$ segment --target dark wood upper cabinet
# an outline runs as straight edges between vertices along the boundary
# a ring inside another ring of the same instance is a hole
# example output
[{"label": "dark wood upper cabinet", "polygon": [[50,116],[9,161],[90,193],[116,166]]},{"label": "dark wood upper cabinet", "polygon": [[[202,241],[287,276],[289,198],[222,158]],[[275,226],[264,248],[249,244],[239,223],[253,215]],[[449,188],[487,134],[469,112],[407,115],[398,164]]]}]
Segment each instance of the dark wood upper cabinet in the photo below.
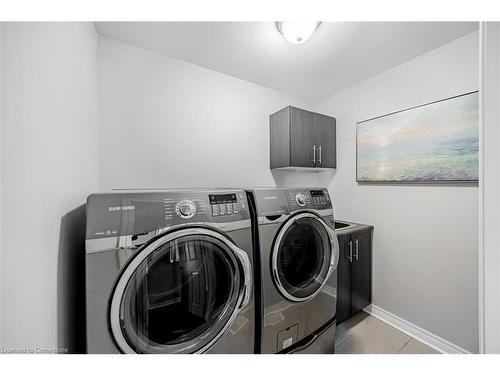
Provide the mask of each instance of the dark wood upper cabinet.
[{"label": "dark wood upper cabinet", "polygon": [[303,167],[315,167],[312,142],[314,136],[313,127],[314,113],[290,107],[290,121],[289,125],[290,139],[289,149],[290,157],[290,166]]},{"label": "dark wood upper cabinet", "polygon": [[336,168],[336,122],[335,118],[315,113],[313,118],[314,140],[317,150],[317,155],[316,162],[318,167],[332,168]]},{"label": "dark wood upper cabinet", "polygon": [[336,122],[335,118],[294,107],[288,106],[270,116],[270,165],[271,169],[296,167],[303,168],[336,168]]}]

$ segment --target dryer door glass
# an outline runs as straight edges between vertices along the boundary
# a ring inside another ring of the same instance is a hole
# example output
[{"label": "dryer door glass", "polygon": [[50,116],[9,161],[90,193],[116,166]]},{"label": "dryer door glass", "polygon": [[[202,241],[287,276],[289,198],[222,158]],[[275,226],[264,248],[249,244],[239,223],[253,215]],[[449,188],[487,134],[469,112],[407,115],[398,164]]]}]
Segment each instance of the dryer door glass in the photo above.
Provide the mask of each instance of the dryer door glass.
[{"label": "dryer door glass", "polygon": [[[156,245],[154,243],[142,250],[149,253],[128,278],[121,297],[119,312],[120,334],[115,339],[122,350],[140,353],[192,353],[205,350],[228,326],[237,309],[241,293],[242,278],[237,258],[224,241],[209,235],[183,235],[181,230],[178,236]],[[151,246],[157,246],[151,252]]]},{"label": "dryer door glass", "polygon": [[279,242],[275,248],[273,267],[274,276],[279,290],[286,298],[296,301],[304,301],[315,295],[326,282],[332,261],[332,244],[325,224],[311,214],[307,214],[294,219],[283,227],[284,232],[281,236]]}]

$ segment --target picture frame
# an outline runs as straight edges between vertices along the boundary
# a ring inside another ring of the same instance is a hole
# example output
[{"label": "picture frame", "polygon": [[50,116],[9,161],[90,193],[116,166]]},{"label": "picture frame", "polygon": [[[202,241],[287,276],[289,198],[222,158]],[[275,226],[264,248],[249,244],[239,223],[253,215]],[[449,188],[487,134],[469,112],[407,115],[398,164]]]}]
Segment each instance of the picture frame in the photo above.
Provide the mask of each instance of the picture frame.
[{"label": "picture frame", "polygon": [[478,181],[479,145],[479,93],[477,90],[431,102],[361,121],[356,124],[356,182],[361,183],[474,183]]}]

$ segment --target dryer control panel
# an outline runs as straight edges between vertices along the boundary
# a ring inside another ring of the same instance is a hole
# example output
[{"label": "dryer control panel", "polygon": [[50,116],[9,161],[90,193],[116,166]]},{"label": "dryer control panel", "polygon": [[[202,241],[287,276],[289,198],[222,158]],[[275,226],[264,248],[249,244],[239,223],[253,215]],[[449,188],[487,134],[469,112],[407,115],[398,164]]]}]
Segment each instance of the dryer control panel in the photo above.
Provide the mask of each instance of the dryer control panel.
[{"label": "dryer control panel", "polygon": [[137,235],[160,229],[182,224],[226,223],[250,219],[246,196],[244,190],[222,191],[205,191],[180,190],[176,191],[120,191],[108,193],[92,194],[87,201],[87,239],[131,235]]}]

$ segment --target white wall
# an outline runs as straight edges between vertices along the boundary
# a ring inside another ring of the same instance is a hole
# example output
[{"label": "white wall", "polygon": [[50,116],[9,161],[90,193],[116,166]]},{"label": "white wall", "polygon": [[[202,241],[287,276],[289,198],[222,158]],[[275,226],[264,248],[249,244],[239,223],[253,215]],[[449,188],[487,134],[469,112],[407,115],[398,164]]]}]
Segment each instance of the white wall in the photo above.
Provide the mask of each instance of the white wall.
[{"label": "white wall", "polygon": [[98,189],[97,176],[97,40],[93,23],[4,23],[2,34],[2,123],[1,170],[2,174],[1,201],[3,218],[9,218],[2,223],[1,283],[2,287],[2,347],[7,348],[54,348],[67,345],[71,339],[64,338],[61,325],[75,313],[68,310],[75,299],[67,289],[72,281],[72,265],[67,261],[81,250],[66,247],[68,237],[75,238],[75,233],[67,233],[77,228],[71,220],[81,223],[81,207],[88,194]]},{"label": "white wall", "polygon": [[[1,197],[2,187],[2,166],[0,161],[0,347],[2,347],[2,329],[1,325],[2,317],[2,262],[1,256],[2,252],[2,212],[3,214],[2,207]],[[2,155],[2,40],[2,36],[3,22],[0,22],[0,155]]]},{"label": "white wall", "polygon": [[269,169],[269,114],[290,104],[309,109],[312,105],[298,98],[137,47],[104,37],[99,37],[100,131],[100,183],[102,189],[144,187],[270,186],[275,183]]},{"label": "white wall", "polygon": [[478,352],[478,185],[366,185],[356,184],[355,124],[359,121],[436,100],[478,89],[478,33],[475,32],[363,82],[318,104],[316,108],[319,112],[334,115],[337,119],[338,170],[331,188],[338,218],[374,225],[373,286],[373,304],[390,312],[471,352]]},{"label": "white wall", "polygon": [[[61,279],[81,286],[81,279],[70,276],[78,272],[78,260],[70,254],[73,242],[67,232],[81,226],[81,205],[89,193],[100,189],[146,187],[273,185],[275,181],[269,170],[269,114],[289,104],[314,109],[313,103],[111,39],[99,37],[97,73],[97,40],[92,24],[10,24],[3,25],[1,69],[1,201],[3,218],[1,236],[1,327],[3,347],[33,347],[78,346],[62,333],[74,329],[81,300],[72,295],[73,285],[61,285]],[[369,223],[375,225],[374,303],[470,351],[477,351],[477,186],[358,186],[355,182],[354,124],[360,120],[467,91],[477,89],[477,34],[473,34],[366,81],[318,105],[317,110],[337,116],[338,136],[338,170],[331,188],[338,216],[344,219]],[[332,174],[300,174],[301,184],[329,183]],[[288,184],[297,184],[295,176],[273,177]],[[99,82],[99,130],[97,126],[96,101]],[[74,311],[60,307],[66,305],[76,305]]]},{"label": "white wall", "polygon": [[480,291],[484,286],[484,294],[480,295],[481,316],[480,337],[481,351],[487,353],[500,353],[500,248],[498,240],[498,230],[500,226],[499,212],[500,208],[500,175],[499,170],[500,148],[500,131],[499,127],[500,117],[500,22],[486,22],[481,25],[481,47],[482,67],[481,84],[483,117],[482,118],[483,131],[481,148],[483,172],[481,186],[481,203],[482,235],[480,267]]}]

